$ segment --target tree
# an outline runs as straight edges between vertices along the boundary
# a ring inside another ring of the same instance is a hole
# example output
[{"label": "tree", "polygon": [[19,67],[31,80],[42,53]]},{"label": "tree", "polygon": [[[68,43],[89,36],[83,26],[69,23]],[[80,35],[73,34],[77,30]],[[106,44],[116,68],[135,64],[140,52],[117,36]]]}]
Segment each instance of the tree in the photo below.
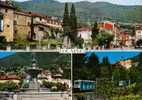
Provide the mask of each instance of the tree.
[{"label": "tree", "polygon": [[0,42],[1,44],[6,43],[6,38],[4,36],[0,36]]},{"label": "tree", "polygon": [[97,22],[95,22],[93,27],[92,30],[92,36],[91,34],[92,40],[95,40],[97,35],[98,35],[99,31]]},{"label": "tree", "polygon": [[97,96],[98,96],[104,99],[101,100],[111,100],[111,97],[114,97],[112,96],[116,94],[115,93],[119,92],[117,91],[115,91],[115,86],[114,82],[109,79],[104,78],[101,78],[96,80],[97,82],[96,90]]},{"label": "tree", "polygon": [[70,19],[71,33],[71,39],[74,43],[75,41],[75,45],[77,41],[76,42],[77,34],[77,21],[76,12],[74,4],[72,4],[71,9],[70,15]]},{"label": "tree", "polygon": [[99,46],[106,46],[104,47],[109,48],[110,44],[113,39],[114,36],[111,34],[104,32],[101,33],[96,36],[96,41]]},{"label": "tree", "polygon": [[115,66],[115,67],[112,72],[113,81],[117,82],[117,83],[122,80],[128,80],[129,79],[128,70],[125,68],[121,66]]},{"label": "tree", "polygon": [[[73,44],[73,45],[78,46],[76,45],[80,45],[80,43],[78,43],[78,39],[79,40],[81,39],[77,37],[77,31],[78,33],[77,28],[77,21],[76,12],[74,4],[72,4],[71,9],[70,15],[69,12],[68,7],[68,3],[65,3],[65,8],[64,12],[63,23],[64,35],[68,36],[69,38]],[[80,42],[82,42],[81,40]]]},{"label": "tree", "polygon": [[95,53],[92,53],[89,57],[85,57],[87,56],[83,54],[77,54],[73,55],[73,77],[74,81],[76,79],[91,80],[95,80],[95,79],[100,77],[100,71],[99,60]]},{"label": "tree", "polygon": [[142,39],[140,39],[136,41],[136,46],[140,48],[142,45]]},{"label": "tree", "polygon": [[113,81],[117,81],[116,82],[120,81],[120,72],[118,68],[115,68],[113,72],[112,73]]},{"label": "tree", "polygon": [[77,44],[76,44],[79,48],[83,48],[83,46],[84,40],[80,37],[82,36],[76,38]]},{"label": "tree", "polygon": [[7,41],[5,37],[4,36],[0,36],[0,49],[6,49]]},{"label": "tree", "polygon": [[70,33],[70,19],[68,7],[68,3],[65,3],[64,15],[63,20],[63,27],[64,33],[65,35],[69,35]]},{"label": "tree", "polygon": [[[82,77],[84,77],[83,74],[84,76],[84,72],[82,72],[85,64],[84,61],[85,63],[85,55],[83,54],[74,54],[73,57],[73,62],[72,60],[73,64],[73,78],[74,80],[83,79]],[[85,69],[85,71],[86,71],[86,70]]]},{"label": "tree", "polygon": [[110,79],[112,75],[111,67],[111,63],[110,65],[109,61],[107,57],[104,57],[101,65],[101,71],[100,69],[101,75],[101,77],[104,78],[109,78]]},{"label": "tree", "polygon": [[130,68],[129,71],[129,75],[132,83],[133,82],[141,82],[142,78],[142,74],[140,73],[142,73],[142,69],[141,66],[137,67],[134,66]]},{"label": "tree", "polygon": [[92,80],[100,77],[100,70],[99,59],[96,55],[95,53],[92,53],[90,57],[89,57],[87,62],[86,65],[87,68],[90,69],[90,75],[88,76],[93,76],[89,79],[93,79]]}]

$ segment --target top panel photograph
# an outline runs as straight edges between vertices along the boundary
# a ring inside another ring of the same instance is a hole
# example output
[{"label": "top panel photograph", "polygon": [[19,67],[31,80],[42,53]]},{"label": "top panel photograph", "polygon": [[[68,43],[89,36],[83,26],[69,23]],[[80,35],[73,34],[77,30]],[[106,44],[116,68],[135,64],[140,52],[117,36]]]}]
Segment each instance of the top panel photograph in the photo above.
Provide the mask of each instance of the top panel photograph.
[{"label": "top panel photograph", "polygon": [[142,1],[140,0],[81,0],[0,0],[0,50],[48,50],[71,49],[75,49],[96,50],[138,50],[142,49]]}]

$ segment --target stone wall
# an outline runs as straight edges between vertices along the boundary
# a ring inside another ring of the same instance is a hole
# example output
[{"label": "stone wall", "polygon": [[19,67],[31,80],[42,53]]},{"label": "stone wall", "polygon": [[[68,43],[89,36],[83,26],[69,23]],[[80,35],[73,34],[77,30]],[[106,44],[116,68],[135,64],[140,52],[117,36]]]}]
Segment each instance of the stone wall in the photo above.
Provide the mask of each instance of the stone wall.
[{"label": "stone wall", "polygon": [[30,27],[31,23],[31,17],[30,16],[22,15],[18,13],[15,13],[14,16],[14,37],[15,39],[26,40],[29,34],[31,34],[31,25]]},{"label": "stone wall", "polygon": [[79,93],[75,94],[77,93],[73,94],[73,100],[99,100],[101,99],[97,99],[95,93],[93,92],[88,92],[84,93]]},{"label": "stone wall", "polygon": [[14,24],[13,26],[14,22],[14,10],[12,9],[5,8],[1,8],[0,11],[3,15],[3,25],[4,23],[3,28],[4,30],[1,32],[0,33],[1,36],[5,36],[5,37],[7,41],[8,42],[12,42],[13,41],[13,37],[14,31],[13,32]]},{"label": "stone wall", "polygon": [[16,94],[13,96],[13,100],[71,100],[71,95],[70,97],[68,93],[63,93],[57,92],[49,93],[45,92],[44,94],[43,92],[41,93],[42,92],[38,93],[39,92],[35,93],[34,92],[32,93],[22,93]]},{"label": "stone wall", "polygon": [[18,93],[10,92],[0,92],[0,100],[72,100],[71,93],[65,92],[22,92]]}]

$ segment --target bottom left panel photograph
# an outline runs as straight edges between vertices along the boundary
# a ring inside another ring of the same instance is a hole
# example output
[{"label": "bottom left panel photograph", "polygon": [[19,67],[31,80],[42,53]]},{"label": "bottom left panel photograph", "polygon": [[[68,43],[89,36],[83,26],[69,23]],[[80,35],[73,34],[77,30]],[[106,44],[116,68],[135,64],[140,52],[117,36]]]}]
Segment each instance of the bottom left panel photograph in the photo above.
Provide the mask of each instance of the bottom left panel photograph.
[{"label": "bottom left panel photograph", "polygon": [[0,52],[0,100],[71,100],[72,98],[72,94],[71,69],[71,54],[62,54],[55,52]]}]

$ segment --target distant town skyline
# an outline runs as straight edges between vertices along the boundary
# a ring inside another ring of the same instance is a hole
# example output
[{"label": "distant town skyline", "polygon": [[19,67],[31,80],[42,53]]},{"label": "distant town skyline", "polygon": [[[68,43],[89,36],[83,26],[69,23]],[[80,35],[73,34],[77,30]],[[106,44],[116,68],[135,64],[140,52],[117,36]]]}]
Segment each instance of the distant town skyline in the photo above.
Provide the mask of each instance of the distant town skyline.
[{"label": "distant town skyline", "polygon": [[[115,4],[124,5],[142,5],[142,0],[57,0],[55,1],[66,2],[76,2],[83,1],[96,2],[107,2]],[[30,1],[28,0],[14,0],[17,1],[21,2],[24,1]]]}]

